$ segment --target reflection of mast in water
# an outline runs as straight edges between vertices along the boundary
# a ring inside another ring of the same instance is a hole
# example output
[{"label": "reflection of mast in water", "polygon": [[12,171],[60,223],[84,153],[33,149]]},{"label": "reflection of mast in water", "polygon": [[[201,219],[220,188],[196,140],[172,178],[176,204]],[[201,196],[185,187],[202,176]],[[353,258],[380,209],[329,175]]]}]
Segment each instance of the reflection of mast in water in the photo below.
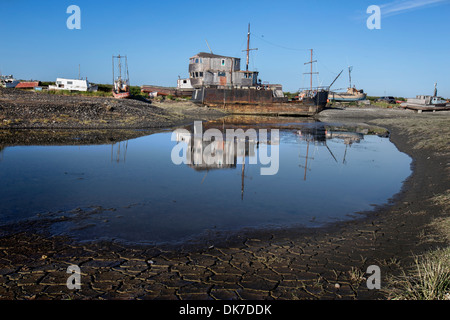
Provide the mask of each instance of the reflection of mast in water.
[{"label": "reflection of mast in water", "polygon": [[[111,144],[111,163],[114,160],[118,163],[122,160],[120,158],[121,148],[121,144],[123,144],[122,148],[124,149],[123,156],[123,161],[125,164],[126,160],[126,156],[128,144],[128,140],[124,142],[120,142],[113,144]],[[114,159],[114,146],[117,145],[116,158]]]},{"label": "reflection of mast in water", "polygon": [[[328,130],[324,133],[326,133],[326,138],[329,139],[334,139],[332,138],[343,140],[345,145],[345,150],[342,163],[346,165],[346,155],[348,146],[350,145],[351,146],[354,142],[359,143],[361,139],[365,139],[363,134],[358,132],[336,131],[328,131]],[[337,161],[333,154],[332,155],[336,162],[338,162]],[[331,154],[331,150],[329,150],[330,152]]]},{"label": "reflection of mast in water", "polygon": [[[299,129],[298,133],[301,137],[302,136],[304,137],[302,138],[307,141],[307,147],[305,159],[305,165],[299,165],[299,167],[303,167],[304,169],[304,180],[306,181],[307,170],[311,170],[308,167],[308,159],[310,159],[314,160],[314,158],[313,157],[309,157],[309,145],[311,140],[311,136],[308,135],[304,136],[302,134],[302,133]],[[302,157],[300,154],[299,157]]]},{"label": "reflection of mast in water", "polygon": [[245,154],[244,152],[242,164],[241,182],[241,200],[243,200],[244,192],[244,179],[245,163]]}]

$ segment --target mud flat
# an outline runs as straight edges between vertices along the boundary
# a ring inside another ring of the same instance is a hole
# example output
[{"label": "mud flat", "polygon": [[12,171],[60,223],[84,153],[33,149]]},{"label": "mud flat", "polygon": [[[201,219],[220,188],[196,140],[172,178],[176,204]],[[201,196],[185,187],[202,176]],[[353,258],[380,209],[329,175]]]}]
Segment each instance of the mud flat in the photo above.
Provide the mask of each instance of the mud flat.
[{"label": "mud flat", "polygon": [[[0,299],[9,300],[36,299],[161,299],[165,300],[264,299],[387,299],[384,290],[368,290],[366,283],[367,266],[376,265],[380,267],[383,287],[388,277],[397,273],[412,262],[413,256],[441,246],[448,246],[447,238],[436,230],[433,224],[436,220],[449,218],[448,203],[434,201],[436,196],[448,194],[450,187],[449,161],[450,113],[419,114],[401,109],[366,108],[327,109],[317,116],[317,120],[331,122],[364,123],[386,127],[390,132],[390,138],[399,150],[411,156],[413,173],[405,182],[402,190],[387,204],[376,208],[357,219],[314,229],[293,228],[289,229],[252,231],[175,246],[134,246],[111,242],[78,243],[67,238],[50,236],[45,233],[46,221],[35,221],[0,228]],[[66,285],[68,265],[77,264],[81,270],[81,290],[69,290]],[[195,113],[179,106],[179,113]],[[166,115],[162,107],[158,114]]]},{"label": "mud flat", "polygon": [[147,100],[125,99],[117,99],[106,97],[85,96],[77,95],[69,96],[54,94],[42,93],[0,88],[0,129],[131,129],[154,128],[165,128],[188,123],[194,120],[206,120],[222,116],[221,112],[198,107],[189,102],[175,102],[153,103]]}]

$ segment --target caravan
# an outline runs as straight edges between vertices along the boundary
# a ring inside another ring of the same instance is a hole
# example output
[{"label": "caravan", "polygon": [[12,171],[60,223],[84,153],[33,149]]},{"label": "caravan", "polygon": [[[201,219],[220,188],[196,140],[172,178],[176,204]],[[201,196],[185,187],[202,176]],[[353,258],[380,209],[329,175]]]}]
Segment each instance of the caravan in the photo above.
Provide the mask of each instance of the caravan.
[{"label": "caravan", "polygon": [[56,83],[56,85],[50,85],[48,89],[51,90],[59,90],[80,91],[96,91],[98,90],[98,86],[90,84],[88,80],[86,78],[85,80],[71,79],[57,78]]}]

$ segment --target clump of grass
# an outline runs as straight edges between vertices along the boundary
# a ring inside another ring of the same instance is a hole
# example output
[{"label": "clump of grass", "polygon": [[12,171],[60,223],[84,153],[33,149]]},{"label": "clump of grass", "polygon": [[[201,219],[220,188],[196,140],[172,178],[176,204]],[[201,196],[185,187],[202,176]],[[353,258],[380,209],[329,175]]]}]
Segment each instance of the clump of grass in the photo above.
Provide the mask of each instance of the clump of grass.
[{"label": "clump of grass", "polygon": [[399,132],[407,133],[409,139],[413,145],[413,149],[426,150],[436,150],[441,153],[446,153],[450,152],[450,145],[448,142],[448,137],[450,133],[450,128],[447,117],[439,115],[431,118],[425,116],[419,117],[415,117],[408,119],[378,119],[372,122],[381,125],[391,125],[397,128]]},{"label": "clump of grass", "polygon": [[403,271],[401,276],[394,278],[389,281],[389,288],[385,290],[389,299],[402,300],[450,300],[450,248],[435,250],[420,257],[416,257],[414,264],[408,272]]},{"label": "clump of grass", "polygon": [[446,212],[450,212],[450,189],[441,194],[437,195],[432,198],[431,201],[435,204],[443,207],[444,211]]},{"label": "clump of grass", "polygon": [[350,271],[348,273],[350,282],[354,284],[359,285],[364,281],[366,280],[365,274],[362,270],[358,268],[352,267]]},{"label": "clump of grass", "polygon": [[391,108],[397,106],[397,104],[391,104],[386,102],[378,101],[373,101],[375,102],[371,102],[371,104],[379,107],[386,108]]}]

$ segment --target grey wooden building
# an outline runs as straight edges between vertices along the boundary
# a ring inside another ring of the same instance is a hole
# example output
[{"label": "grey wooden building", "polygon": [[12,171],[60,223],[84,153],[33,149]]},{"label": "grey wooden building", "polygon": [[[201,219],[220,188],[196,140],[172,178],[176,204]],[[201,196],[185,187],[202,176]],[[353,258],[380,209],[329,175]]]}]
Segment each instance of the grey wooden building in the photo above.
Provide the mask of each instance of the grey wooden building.
[{"label": "grey wooden building", "polygon": [[192,86],[195,88],[209,87],[216,88],[248,88],[257,87],[261,81],[258,81],[258,72],[254,71],[246,71],[240,70],[240,58],[231,57],[201,52],[190,58],[189,67],[189,74]]}]

